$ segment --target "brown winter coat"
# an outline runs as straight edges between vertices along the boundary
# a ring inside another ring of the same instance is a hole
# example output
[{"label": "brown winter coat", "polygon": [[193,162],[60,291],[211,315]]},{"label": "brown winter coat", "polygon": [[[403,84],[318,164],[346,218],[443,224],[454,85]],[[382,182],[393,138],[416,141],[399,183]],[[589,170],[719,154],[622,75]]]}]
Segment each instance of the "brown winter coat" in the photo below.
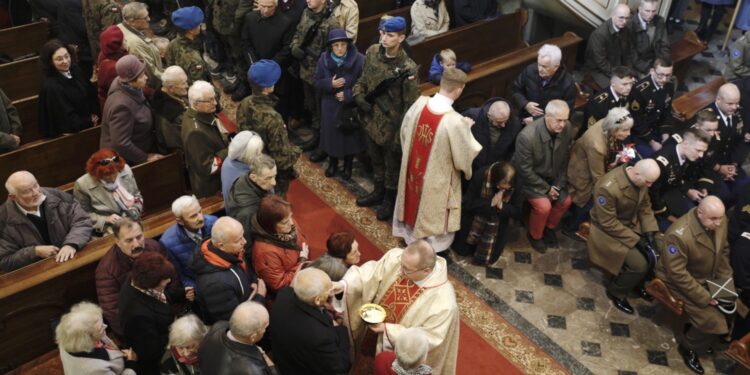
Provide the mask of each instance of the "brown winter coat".
[{"label": "brown winter coat", "polygon": [[145,96],[139,96],[120,83],[120,79],[116,78],[113,82],[109,91],[108,97],[104,105],[100,143],[101,148],[112,148],[119,154],[131,165],[139,164],[146,161],[148,153],[155,150],[156,137],[153,124],[152,113]]},{"label": "brown winter coat", "polygon": [[622,166],[612,170],[600,178],[593,190],[594,199],[593,206],[590,212],[591,218],[590,238],[587,242],[588,253],[590,261],[614,275],[619,273],[628,251],[634,248],[643,233],[658,231],[658,226],[652,210],[647,188],[636,188],[630,181],[626,174],[626,166]]},{"label": "brown winter coat", "polygon": [[572,197],[573,203],[580,207],[585,206],[591,198],[596,183],[606,172],[606,160],[608,152],[607,139],[602,129],[602,119],[589,128],[582,137],[577,140],[572,148],[567,171],[568,185],[568,190]]}]

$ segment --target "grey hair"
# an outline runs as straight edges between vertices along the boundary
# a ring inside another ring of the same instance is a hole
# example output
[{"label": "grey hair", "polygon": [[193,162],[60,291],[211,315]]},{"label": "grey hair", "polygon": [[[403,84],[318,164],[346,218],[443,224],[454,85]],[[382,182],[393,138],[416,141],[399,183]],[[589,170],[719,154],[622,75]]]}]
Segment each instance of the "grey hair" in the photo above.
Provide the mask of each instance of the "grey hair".
[{"label": "grey hair", "polygon": [[295,294],[299,299],[308,304],[313,305],[315,297],[322,295],[331,285],[330,277],[324,272],[315,268],[307,268],[297,272],[292,284]]},{"label": "grey hair", "polygon": [[240,337],[247,337],[261,330],[265,324],[269,320],[269,316],[268,312],[264,306],[256,302],[246,301],[237,306],[234,311],[233,311],[229,320],[229,328],[232,335]]},{"label": "grey hair", "polygon": [[181,66],[173,65],[166,68],[161,75],[161,79],[164,86],[171,86],[183,80],[183,76],[187,81],[187,76],[185,72]]},{"label": "grey hair", "polygon": [[276,167],[276,164],[273,158],[265,154],[261,154],[252,160],[249,164],[252,173],[257,174],[261,171],[265,169],[270,170]]},{"label": "grey hair", "polygon": [[4,185],[8,195],[14,195],[16,194],[16,190],[14,186],[11,184],[10,177],[6,180],[6,181]]},{"label": "grey hair", "polygon": [[554,99],[550,101],[546,104],[545,110],[545,114],[558,114],[562,111],[564,110],[568,110],[569,112],[569,107],[567,103],[565,101],[558,99]]},{"label": "grey hair", "polygon": [[188,314],[174,321],[169,329],[169,347],[184,347],[195,343],[199,343],[204,337],[208,331],[207,327],[195,314]]},{"label": "grey hair", "polygon": [[168,46],[170,41],[167,38],[163,37],[154,37],[153,36],[152,41],[157,48],[162,52],[166,50]]},{"label": "grey hair", "polygon": [[213,91],[214,87],[209,83],[203,80],[199,80],[194,82],[191,86],[188,91],[188,97],[190,106],[194,108],[195,102],[202,100],[205,93],[209,91]]},{"label": "grey hair", "polygon": [[324,272],[329,276],[332,281],[337,281],[341,280],[348,269],[344,264],[341,259],[336,258],[326,254],[321,256],[311,263],[308,267],[318,269]]},{"label": "grey hair", "polygon": [[421,328],[415,327],[405,329],[395,340],[395,350],[398,363],[406,370],[410,370],[419,366],[429,350],[429,342],[425,333]]},{"label": "grey hair", "polygon": [[228,232],[234,227],[238,227],[242,229],[240,222],[235,219],[228,216],[223,216],[217,220],[212,228],[211,236],[211,240],[213,244],[220,243],[225,243],[228,239]]},{"label": "grey hair", "polygon": [[137,15],[143,10],[149,11],[146,4],[139,2],[131,2],[127,4],[122,8],[122,15],[123,19],[127,21],[131,21],[139,16]]},{"label": "grey hair", "polygon": [[420,239],[408,245],[404,251],[406,253],[417,253],[419,256],[419,261],[417,265],[418,269],[423,269],[427,268],[434,269],[436,262],[436,255],[434,250],[432,246],[424,239]]},{"label": "grey hair", "polygon": [[265,144],[259,134],[253,131],[246,130],[237,133],[228,146],[228,154],[227,158],[231,160],[237,160],[247,165],[251,164],[251,161],[261,154]]},{"label": "grey hair", "polygon": [[607,115],[604,119],[602,123],[602,129],[605,135],[610,136],[615,132],[619,130],[624,130],[633,128],[634,122],[632,116],[628,117],[631,113],[624,107],[615,107],[610,109]]},{"label": "grey hair", "polygon": [[175,200],[172,204],[171,209],[174,216],[178,218],[182,217],[183,210],[187,207],[195,203],[199,204],[198,198],[194,195],[183,195]]},{"label": "grey hair", "polygon": [[60,349],[69,353],[82,352],[90,352],[101,338],[96,326],[98,322],[102,321],[102,309],[98,306],[90,302],[80,302],[72,307],[69,313],[62,316],[60,321],[55,330],[56,342]]},{"label": "grey hair", "polygon": [[558,46],[551,44],[545,44],[538,50],[538,57],[549,57],[554,65],[559,65],[562,57],[562,51]]}]

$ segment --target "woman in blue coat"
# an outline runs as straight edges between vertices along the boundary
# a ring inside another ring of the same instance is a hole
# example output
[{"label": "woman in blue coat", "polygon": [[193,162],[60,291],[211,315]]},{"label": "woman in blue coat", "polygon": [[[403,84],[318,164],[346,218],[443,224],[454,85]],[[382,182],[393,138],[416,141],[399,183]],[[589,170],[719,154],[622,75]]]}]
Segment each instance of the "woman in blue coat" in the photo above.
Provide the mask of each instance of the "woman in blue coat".
[{"label": "woman in blue coat", "polygon": [[353,86],[361,74],[364,62],[364,55],[358,52],[352,41],[343,29],[335,28],[329,32],[327,51],[323,52],[318,62],[315,77],[315,85],[321,96],[321,128],[320,149],[329,156],[329,163],[325,173],[327,177],[333,177],[337,173],[339,159],[344,159],[344,169],[341,176],[347,180],[351,178],[353,156],[364,151],[366,147],[366,141],[362,128],[352,129],[339,129],[340,115],[343,109],[346,114],[350,108],[354,108],[353,97]]}]

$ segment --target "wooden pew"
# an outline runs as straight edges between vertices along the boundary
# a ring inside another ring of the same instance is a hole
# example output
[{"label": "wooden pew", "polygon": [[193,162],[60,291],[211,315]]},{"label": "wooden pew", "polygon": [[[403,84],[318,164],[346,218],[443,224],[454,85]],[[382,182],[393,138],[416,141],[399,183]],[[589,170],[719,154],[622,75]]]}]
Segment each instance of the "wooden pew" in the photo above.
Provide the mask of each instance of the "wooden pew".
[{"label": "wooden pew", "polygon": [[407,27],[409,30],[411,26],[410,7],[403,7],[398,9],[378,14],[365,18],[361,18],[358,27],[358,32],[356,44],[357,48],[360,52],[364,53],[370,45],[377,41],[379,37],[379,32],[378,27],[382,16],[386,14],[393,16],[400,16],[405,18],[407,22]]},{"label": "wooden pew", "polygon": [[[569,67],[574,65],[578,47],[584,39],[571,32],[566,32],[563,36],[547,40],[543,42],[508,53],[477,65],[468,75],[469,80],[461,96],[454,106],[457,110],[463,110],[467,108],[481,106],[490,98],[500,96],[510,99],[510,88],[512,83],[526,66],[536,61],[538,49],[545,44],[555,44],[561,48],[563,57],[562,64]],[[428,82],[421,84],[422,95],[432,95],[439,91],[439,87]]]},{"label": "wooden pew", "polygon": [[360,20],[375,15],[384,13],[390,11],[394,9],[395,2],[392,0],[356,0],[359,11]]},{"label": "wooden pew", "polygon": [[36,22],[6,29],[0,31],[0,52],[4,53],[15,59],[25,56],[33,55],[37,55],[41,47],[49,38],[49,25],[45,22]]},{"label": "wooden pew", "polygon": [[[731,342],[728,348],[725,353],[727,356],[746,368],[746,369],[750,369],[750,334],[747,334],[739,340],[735,340]],[[738,373],[742,374],[747,372],[736,372],[734,373]]]},{"label": "wooden pew", "polygon": [[671,56],[674,66],[673,73],[679,82],[683,82],[687,73],[692,57],[705,50],[707,46],[701,43],[694,31],[687,31],[683,38],[672,43],[671,48]]},{"label": "wooden pew", "polygon": [[[94,127],[75,134],[63,136],[58,138],[28,146],[11,152],[0,155],[0,181],[4,182],[13,172],[20,170],[27,170],[35,175],[40,185],[55,187],[74,181],[85,173],[85,163],[92,154],[99,149],[99,141],[102,127]],[[6,189],[0,189],[0,202],[5,202],[7,195]]]},{"label": "wooden pew", "polygon": [[681,316],[684,311],[684,301],[675,298],[674,296],[664,282],[664,281],[658,278],[655,278],[646,285],[646,291],[676,315]]},{"label": "wooden pew", "polygon": [[695,115],[699,111],[714,102],[719,88],[726,82],[723,77],[719,77],[698,88],[687,93],[673,100],[672,105],[672,113],[674,124],[676,129],[683,129]]},{"label": "wooden pew", "polygon": [[43,74],[40,66],[38,62],[38,57],[32,57],[0,65],[0,86],[11,101],[14,101],[36,95],[38,94],[42,80]]},{"label": "wooden pew", "polygon": [[16,108],[19,114],[20,119],[23,126],[23,131],[21,137],[21,144],[23,145],[43,139],[43,137],[39,128],[38,117],[38,96],[34,95],[26,98],[14,101],[13,104]]},{"label": "wooden pew", "polygon": [[426,80],[431,62],[435,54],[439,53],[441,49],[450,48],[455,52],[459,61],[467,61],[473,65],[477,65],[496,57],[527,46],[523,38],[523,28],[528,19],[528,12],[522,8],[514,13],[500,16],[494,19],[481,21],[453,29],[445,33],[428,38],[412,47],[412,58],[420,67],[419,75],[421,80]]},{"label": "wooden pew", "polygon": [[[85,248],[78,252],[73,260],[60,264],[55,263],[54,259],[46,259],[9,273],[0,275],[0,335],[3,339],[3,344],[0,348],[0,372],[16,367],[55,348],[52,325],[70,306],[83,300],[96,301],[94,274],[98,262],[114,243],[113,236],[91,241]],[[157,237],[175,222],[169,206],[172,201],[185,192],[182,157],[178,154],[172,154],[163,159],[136,166],[133,170],[143,195],[148,216],[144,218],[144,230],[147,237]],[[204,213],[215,213],[223,210],[223,201],[219,196],[200,200]]]}]

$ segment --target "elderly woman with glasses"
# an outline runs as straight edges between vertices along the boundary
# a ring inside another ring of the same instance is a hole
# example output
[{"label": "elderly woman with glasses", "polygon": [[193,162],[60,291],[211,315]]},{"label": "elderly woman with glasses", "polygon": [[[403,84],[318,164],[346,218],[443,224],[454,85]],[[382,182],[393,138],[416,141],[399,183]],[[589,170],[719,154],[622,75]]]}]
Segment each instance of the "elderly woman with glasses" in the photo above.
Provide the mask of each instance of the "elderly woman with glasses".
[{"label": "elderly woman with glasses", "polygon": [[571,209],[571,214],[564,224],[563,233],[576,240],[586,240],[588,236],[588,230],[586,225],[580,226],[588,220],[590,210],[592,206],[592,197],[594,185],[604,174],[618,166],[638,157],[633,145],[623,143],[630,135],[634,121],[628,109],[621,107],[616,107],[609,110],[607,116],[593,125],[577,140],[573,146],[567,172],[569,189],[573,202]]},{"label": "elderly woman with glasses", "polygon": [[143,212],[143,199],[131,170],[120,155],[111,149],[104,148],[94,153],[88,160],[86,164],[86,173],[76,181],[74,189],[74,197],[81,205],[84,210],[89,213],[95,231],[100,234],[107,234],[112,232],[111,226],[116,223],[124,217],[128,217],[134,220],[139,220]]},{"label": "elderly woman with glasses", "polygon": [[90,302],[82,302],[73,306],[70,312],[63,315],[55,330],[56,341],[58,345],[64,373],[69,374],[103,374],[136,375],[135,371],[131,368],[136,360],[136,355],[131,349],[119,350],[117,346],[106,334],[107,325],[103,323],[102,308]]}]

